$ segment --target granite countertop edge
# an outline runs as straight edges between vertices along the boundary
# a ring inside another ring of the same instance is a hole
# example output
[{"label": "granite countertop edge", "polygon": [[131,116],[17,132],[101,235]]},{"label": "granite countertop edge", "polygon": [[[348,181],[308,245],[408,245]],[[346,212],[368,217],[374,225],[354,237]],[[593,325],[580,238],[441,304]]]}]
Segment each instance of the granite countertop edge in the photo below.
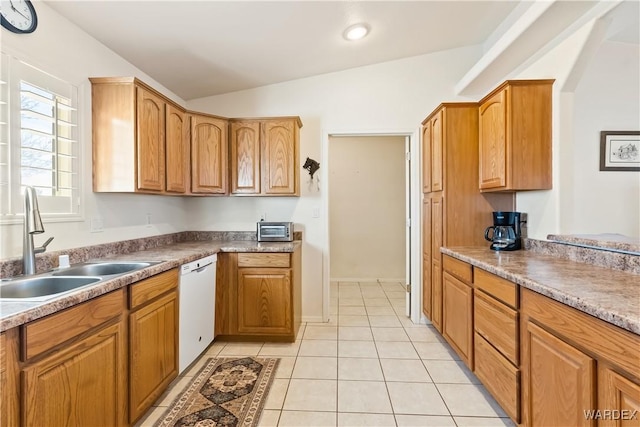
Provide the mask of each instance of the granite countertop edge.
[{"label": "granite countertop edge", "polygon": [[[441,253],[448,255],[494,274],[573,308],[636,334],[640,334],[640,309],[631,311],[615,307],[603,308],[597,296],[600,291],[604,296],[605,292],[599,285],[593,285],[587,288],[588,284],[580,284],[585,287],[584,292],[568,292],[541,279],[514,271],[516,266],[510,267],[508,262],[499,261],[500,265],[480,259],[467,253],[471,251],[476,251],[480,248],[451,248],[441,247]],[[556,260],[559,264],[558,274],[562,273],[561,266],[570,263],[579,264],[584,271],[590,270],[594,274],[605,273],[609,270],[601,268],[566,260]],[[526,257],[539,261],[548,260],[549,256],[520,251],[526,253]],[[629,277],[638,276],[631,273],[617,272],[612,274],[628,275]],[[638,287],[638,296],[640,296],[640,287]]]},{"label": "granite countertop edge", "polygon": [[14,301],[0,300],[0,332],[19,326],[65,309],[145,279],[207,256],[220,253],[247,252],[272,252],[291,253],[303,243],[301,241],[285,242],[227,241],[198,241],[172,244],[151,249],[123,254],[118,254],[90,261],[99,261],[129,260],[159,262],[148,267],[115,277],[111,279],[106,279],[94,285],[80,288],[76,290],[45,301]]}]

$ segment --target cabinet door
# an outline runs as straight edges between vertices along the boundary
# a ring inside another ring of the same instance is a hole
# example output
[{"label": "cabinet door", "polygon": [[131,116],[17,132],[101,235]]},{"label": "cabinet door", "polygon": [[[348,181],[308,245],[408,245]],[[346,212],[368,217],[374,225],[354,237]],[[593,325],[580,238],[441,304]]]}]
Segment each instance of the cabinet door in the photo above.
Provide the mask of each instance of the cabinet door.
[{"label": "cabinet door", "polygon": [[431,320],[432,316],[432,287],[431,283],[432,279],[431,274],[432,267],[431,236],[432,232],[431,227],[431,205],[429,197],[425,197],[423,201],[423,218],[422,222],[423,240],[423,260],[422,309],[424,314]]},{"label": "cabinet door", "polygon": [[422,169],[423,189],[423,193],[427,193],[431,192],[431,147],[432,121],[430,120],[423,124],[422,133]]},{"label": "cabinet door", "polygon": [[178,318],[178,309],[177,292],[174,291],[165,296],[132,313],[129,318],[130,366],[129,391],[130,401],[129,408],[130,416],[129,420],[131,424],[147,411],[153,403],[163,392],[171,381],[177,376],[178,370],[177,334]]},{"label": "cabinet door", "polygon": [[20,394],[19,383],[18,352],[19,343],[18,328],[16,327],[0,334],[0,426],[14,426],[19,425],[19,421],[20,403],[19,398]]},{"label": "cabinet door", "polygon": [[136,146],[137,174],[137,190],[163,191],[165,182],[165,103],[162,98],[138,86],[137,91],[137,116],[136,120],[137,134]]},{"label": "cabinet door", "polygon": [[440,192],[431,198],[431,203],[432,209],[431,220],[432,224],[431,228],[432,232],[432,289],[432,322],[438,331],[442,332],[442,280],[441,257],[440,249],[443,241],[443,200]]},{"label": "cabinet door", "polygon": [[460,356],[463,361],[470,369],[473,369],[473,289],[468,285],[452,276],[446,272],[443,272],[443,323],[443,335]]},{"label": "cabinet door", "polygon": [[443,110],[441,110],[432,118],[431,153],[431,191],[443,191]]},{"label": "cabinet door", "polygon": [[238,287],[237,291],[238,317],[238,333],[263,334],[291,334],[293,330],[293,324],[291,274],[291,269],[263,268],[239,268],[238,273]]},{"label": "cabinet door", "polygon": [[166,192],[184,193],[188,191],[188,184],[190,172],[190,146],[188,117],[185,112],[167,103],[166,120]]},{"label": "cabinet door", "polygon": [[507,161],[507,115],[508,109],[507,105],[508,89],[507,87],[484,102],[479,109],[479,157],[480,189],[489,189],[506,187]]},{"label": "cabinet door", "polygon": [[260,194],[261,189],[260,184],[260,122],[232,122],[230,126],[231,136],[230,142],[231,158],[231,194]]},{"label": "cabinet door", "polygon": [[611,410],[611,416],[605,417],[603,412],[603,416],[598,422],[598,426],[640,426],[640,384],[634,382],[617,373],[608,366],[604,364],[599,364],[598,369],[598,408],[602,411],[607,410]]},{"label": "cabinet door", "polygon": [[293,121],[267,121],[263,122],[262,139],[263,148],[262,151],[264,159],[262,163],[262,182],[264,194],[285,195],[296,195],[298,191],[296,183],[299,171],[296,166],[298,154],[296,150],[296,127]]},{"label": "cabinet door", "polygon": [[524,424],[534,426],[594,426],[596,422],[585,417],[585,412],[594,409],[595,398],[595,360],[574,347],[527,320],[524,332],[523,371],[524,385],[523,390]]},{"label": "cabinet door", "polygon": [[432,284],[431,282],[432,290],[432,314],[431,321],[435,328],[441,333],[442,331],[442,273],[440,261],[434,258],[432,261]]},{"label": "cabinet door", "polygon": [[23,424],[29,426],[118,426],[127,425],[126,414],[126,351],[124,322],[119,322],[103,329],[81,340],[69,347],[23,369],[22,374],[23,387],[22,404],[24,417]]},{"label": "cabinet door", "polygon": [[191,147],[192,169],[192,193],[227,194],[227,168],[228,164],[227,153],[227,121],[206,116],[192,115],[191,120]]}]

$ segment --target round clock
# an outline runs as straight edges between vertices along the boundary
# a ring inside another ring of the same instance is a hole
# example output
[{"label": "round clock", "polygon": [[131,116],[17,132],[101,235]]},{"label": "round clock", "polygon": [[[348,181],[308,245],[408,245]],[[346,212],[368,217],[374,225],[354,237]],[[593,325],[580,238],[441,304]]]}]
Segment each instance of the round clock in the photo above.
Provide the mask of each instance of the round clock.
[{"label": "round clock", "polygon": [[37,16],[33,4],[28,0],[0,0],[1,26],[12,32],[21,34],[24,33],[31,33],[37,28]]}]

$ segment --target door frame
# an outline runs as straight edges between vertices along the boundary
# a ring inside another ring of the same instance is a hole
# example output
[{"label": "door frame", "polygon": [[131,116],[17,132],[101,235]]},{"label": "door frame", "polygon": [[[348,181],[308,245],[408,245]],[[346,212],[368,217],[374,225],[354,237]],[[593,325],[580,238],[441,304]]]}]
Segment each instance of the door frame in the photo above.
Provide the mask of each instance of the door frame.
[{"label": "door frame", "polygon": [[411,284],[410,307],[412,323],[424,323],[421,308],[422,289],[421,266],[421,227],[420,218],[422,201],[420,167],[420,128],[412,129],[374,130],[360,131],[356,130],[324,129],[322,133],[321,174],[320,178],[325,187],[321,193],[322,219],[324,242],[323,247],[322,294],[323,298],[322,311],[322,322],[328,322],[330,315],[330,249],[329,244],[330,238],[329,209],[329,138],[334,137],[383,136],[401,136],[409,139],[410,153],[410,201],[411,237],[410,254],[407,254],[407,260],[410,264],[411,273],[409,279]]}]

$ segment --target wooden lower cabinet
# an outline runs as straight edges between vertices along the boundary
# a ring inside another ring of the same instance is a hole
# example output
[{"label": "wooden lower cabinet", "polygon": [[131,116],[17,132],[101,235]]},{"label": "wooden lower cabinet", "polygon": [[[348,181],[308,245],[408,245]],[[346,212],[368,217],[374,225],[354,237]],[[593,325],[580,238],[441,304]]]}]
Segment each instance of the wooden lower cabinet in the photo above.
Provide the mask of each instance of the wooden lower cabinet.
[{"label": "wooden lower cabinet", "polygon": [[520,416],[520,371],[506,359],[482,336],[475,332],[474,347],[475,354],[474,365],[474,373],[480,379],[487,389],[501,406],[504,410],[515,422],[519,422]]},{"label": "wooden lower cabinet", "polygon": [[291,273],[290,269],[266,268],[241,268],[238,272],[238,332],[254,334],[290,334],[293,328],[292,294]]},{"label": "wooden lower cabinet", "polygon": [[442,332],[442,298],[443,294],[442,285],[442,272],[441,265],[439,260],[433,259],[432,261],[431,276],[432,277],[431,284],[431,292],[432,304],[431,315],[432,313],[431,321],[434,327],[440,332]]},{"label": "wooden lower cabinet", "polygon": [[473,288],[469,285],[454,277],[445,270],[443,274],[443,315],[442,334],[460,356],[463,362],[471,369],[473,369]]},{"label": "wooden lower cabinet", "polygon": [[291,342],[295,341],[301,322],[301,250],[299,246],[291,253],[225,253],[218,257],[218,276],[216,290],[216,337],[221,340],[238,341],[282,341]]},{"label": "wooden lower cabinet", "polygon": [[129,369],[129,420],[132,424],[145,413],[165,390],[171,381],[178,376],[178,304],[177,281],[176,287],[169,293],[143,306],[130,314],[129,319],[130,362]]},{"label": "wooden lower cabinet", "polygon": [[523,367],[525,378],[525,387],[523,391],[526,421],[528,425],[537,426],[587,426],[595,424],[594,420],[588,420],[584,412],[595,408],[596,377],[595,360],[581,351],[531,322],[527,322],[525,326],[524,346],[525,360]]},{"label": "wooden lower cabinet", "polygon": [[[605,364],[601,364],[598,368],[598,408],[602,411],[598,414],[597,412],[592,415],[595,417],[599,416],[602,418],[598,420],[598,426],[640,426],[640,385],[634,382],[615,371],[612,367]],[[603,412],[608,409],[611,412]]]},{"label": "wooden lower cabinet", "polygon": [[25,367],[22,371],[22,406],[23,426],[127,426],[126,411],[126,332],[124,320],[120,320],[104,327],[67,347]]},{"label": "wooden lower cabinet", "polygon": [[521,296],[522,381],[523,424],[528,426],[551,425],[591,426],[596,425],[638,425],[640,414],[632,412],[640,409],[640,336],[627,331],[529,290],[523,288]]},{"label": "wooden lower cabinet", "polygon": [[0,426],[16,426],[20,424],[19,377],[20,374],[18,364],[19,328],[14,328],[0,334]]}]

